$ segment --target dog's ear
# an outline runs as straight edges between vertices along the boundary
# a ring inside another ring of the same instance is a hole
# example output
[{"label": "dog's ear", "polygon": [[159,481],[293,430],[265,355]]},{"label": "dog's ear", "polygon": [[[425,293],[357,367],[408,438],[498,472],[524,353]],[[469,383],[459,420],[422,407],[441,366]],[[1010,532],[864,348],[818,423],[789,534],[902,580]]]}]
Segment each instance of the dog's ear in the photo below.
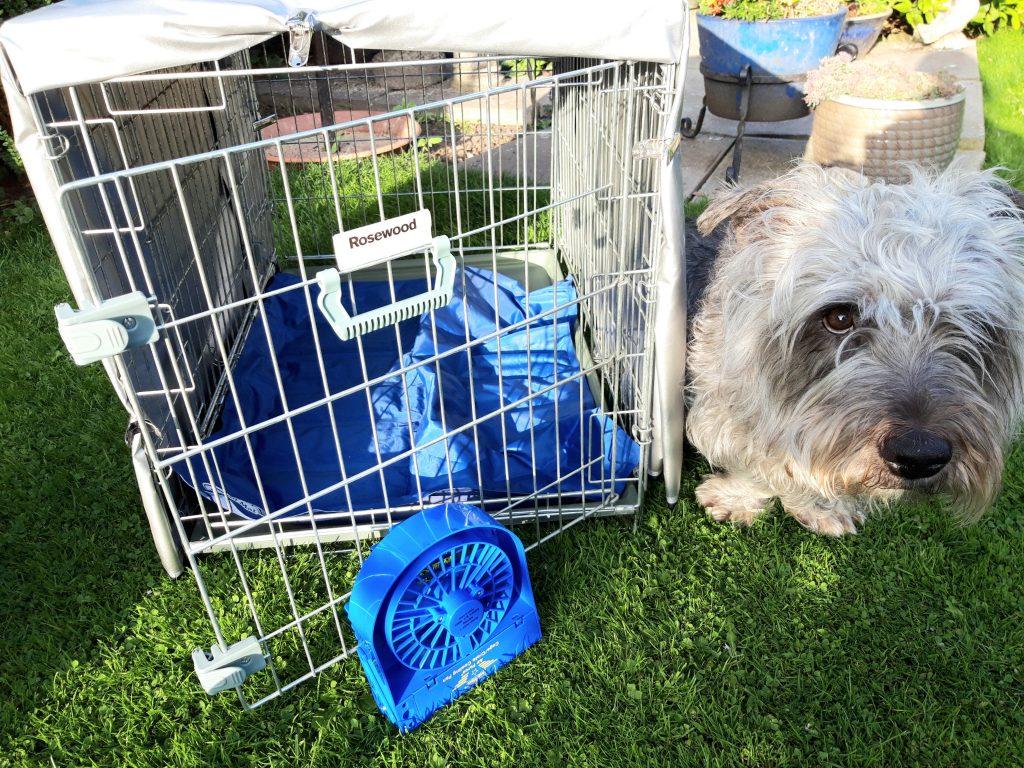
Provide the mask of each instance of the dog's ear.
[{"label": "dog's ear", "polygon": [[792,206],[798,198],[827,185],[840,185],[852,188],[863,187],[870,182],[856,171],[838,167],[824,167],[808,162],[802,162],[790,171],[776,178],[751,187],[729,187],[714,195],[708,207],[697,221],[698,231],[704,235],[709,234],[725,220],[730,219],[735,230],[741,227],[745,221],[758,217],[771,208]]},{"label": "dog's ear", "polygon": [[723,221],[730,219],[735,227],[740,226],[744,220],[757,216],[767,209],[783,203],[784,192],[778,188],[776,180],[767,182],[751,187],[743,188],[734,186],[722,190],[713,196],[709,205],[697,220],[697,229],[704,237],[714,231]]}]

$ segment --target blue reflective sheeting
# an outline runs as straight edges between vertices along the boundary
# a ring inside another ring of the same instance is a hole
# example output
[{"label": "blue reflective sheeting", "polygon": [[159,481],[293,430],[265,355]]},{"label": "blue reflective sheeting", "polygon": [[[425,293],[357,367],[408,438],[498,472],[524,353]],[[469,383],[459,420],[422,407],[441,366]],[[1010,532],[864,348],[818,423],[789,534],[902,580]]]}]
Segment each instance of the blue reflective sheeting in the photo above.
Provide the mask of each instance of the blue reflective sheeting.
[{"label": "blue reflective sheeting", "polygon": [[[315,305],[316,287],[310,288],[323,364],[330,392],[356,391],[291,418],[302,469],[301,476],[286,421],[257,429],[248,438],[271,513],[369,470],[367,475],[312,501],[314,512],[378,509],[435,500],[497,498],[534,493],[562,478],[549,492],[576,493],[610,489],[613,463],[618,492],[639,464],[640,449],[632,439],[596,407],[573,346],[577,294],[571,279],[528,293],[516,280],[469,266],[456,275],[455,292],[448,306],[430,313],[347,342],[339,340]],[[289,411],[326,398],[304,290],[298,288],[263,300]],[[258,316],[232,373],[242,414],[229,394],[210,442],[285,413],[262,323]],[[189,460],[195,481],[181,463],[175,466],[184,480],[238,515],[256,519],[265,513],[246,440],[239,437]],[[355,306],[364,311],[392,301],[388,283],[354,282]],[[395,301],[424,291],[424,280],[395,281]],[[279,273],[267,288],[268,292],[296,285],[298,278]],[[343,475],[331,420],[332,409],[344,464]],[[397,458],[414,446],[421,446],[412,456]],[[381,381],[365,389],[364,382],[383,377]],[[293,514],[306,514],[302,505]]]}]

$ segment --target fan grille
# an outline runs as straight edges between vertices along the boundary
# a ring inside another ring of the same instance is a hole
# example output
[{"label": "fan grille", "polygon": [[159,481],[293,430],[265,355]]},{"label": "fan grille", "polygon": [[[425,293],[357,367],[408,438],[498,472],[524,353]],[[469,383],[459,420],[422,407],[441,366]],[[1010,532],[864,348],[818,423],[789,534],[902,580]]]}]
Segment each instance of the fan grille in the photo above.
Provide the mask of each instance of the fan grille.
[{"label": "fan grille", "polygon": [[513,569],[511,561],[502,549],[488,542],[467,542],[445,550],[418,573],[397,600],[392,602],[386,625],[392,650],[404,665],[418,669],[433,669],[454,663],[476,650],[501,622],[511,602],[513,587]]}]

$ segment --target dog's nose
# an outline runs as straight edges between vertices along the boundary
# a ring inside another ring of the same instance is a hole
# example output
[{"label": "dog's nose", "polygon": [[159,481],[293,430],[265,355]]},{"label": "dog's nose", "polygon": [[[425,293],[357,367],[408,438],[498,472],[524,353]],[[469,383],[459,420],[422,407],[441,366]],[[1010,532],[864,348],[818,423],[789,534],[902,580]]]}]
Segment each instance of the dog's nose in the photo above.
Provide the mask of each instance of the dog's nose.
[{"label": "dog's nose", "polygon": [[950,461],[952,454],[952,445],[945,439],[928,431],[912,429],[889,436],[880,446],[879,453],[892,473],[906,479],[922,479],[935,475]]}]

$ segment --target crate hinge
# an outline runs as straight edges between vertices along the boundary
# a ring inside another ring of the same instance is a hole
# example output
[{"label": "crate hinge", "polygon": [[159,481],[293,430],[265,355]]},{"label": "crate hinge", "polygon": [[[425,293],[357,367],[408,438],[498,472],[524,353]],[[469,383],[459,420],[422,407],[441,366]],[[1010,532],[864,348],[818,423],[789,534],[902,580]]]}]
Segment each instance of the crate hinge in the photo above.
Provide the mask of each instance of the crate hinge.
[{"label": "crate hinge", "polygon": [[251,636],[224,649],[215,646],[208,652],[202,649],[193,650],[192,657],[195,671],[204,690],[211,696],[228,689],[238,687],[252,674],[266,668],[266,659],[259,641],[255,637]]},{"label": "crate hinge", "polygon": [[637,444],[643,446],[651,443],[653,439],[653,429],[650,425],[633,424],[632,433],[633,438]]},{"label": "crate hinge", "polygon": [[55,313],[60,334],[75,363],[81,366],[119,354],[127,350],[143,346],[157,340],[159,335],[150,301],[142,292],[135,292],[103,301],[98,306],[84,305],[76,312],[67,302],[56,306]]}]

